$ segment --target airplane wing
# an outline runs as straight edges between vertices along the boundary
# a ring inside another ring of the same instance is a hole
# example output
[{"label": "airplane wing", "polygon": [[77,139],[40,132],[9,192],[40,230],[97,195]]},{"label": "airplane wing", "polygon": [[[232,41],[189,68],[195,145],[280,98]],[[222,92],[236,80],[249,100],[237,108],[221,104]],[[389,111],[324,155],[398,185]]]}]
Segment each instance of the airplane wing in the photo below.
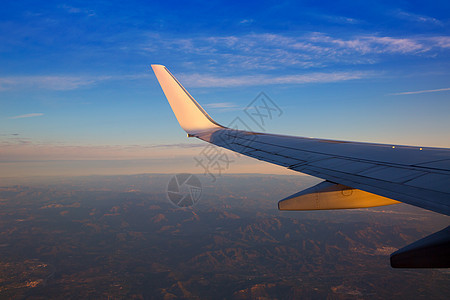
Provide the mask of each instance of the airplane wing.
[{"label": "airplane wing", "polygon": [[[319,139],[252,132],[232,129],[220,125],[213,120],[165,67],[160,65],[151,65],[181,127],[187,132],[189,137],[195,137],[218,146],[261,160],[324,179],[322,183],[281,200],[278,205],[280,210],[307,210],[356,208],[380,206],[402,202],[450,216],[450,149],[366,143]],[[450,233],[448,229],[443,231],[444,239],[439,254],[432,252],[436,247],[436,237],[431,246],[426,243],[419,243],[424,250],[420,259],[416,258],[411,263],[411,250],[406,253],[398,251],[391,256],[391,265],[395,267],[435,267],[445,261],[446,267],[450,267]]]}]

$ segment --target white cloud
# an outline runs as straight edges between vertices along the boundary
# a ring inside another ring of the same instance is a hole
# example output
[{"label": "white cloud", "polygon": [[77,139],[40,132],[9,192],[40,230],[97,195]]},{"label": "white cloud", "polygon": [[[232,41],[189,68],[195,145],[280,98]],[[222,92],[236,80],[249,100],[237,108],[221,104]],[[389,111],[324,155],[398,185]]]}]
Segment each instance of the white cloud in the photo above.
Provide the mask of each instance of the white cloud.
[{"label": "white cloud", "polygon": [[30,114],[25,114],[11,117],[8,119],[17,119],[26,118],[42,116],[45,114],[41,113],[28,113]]},{"label": "white cloud", "polygon": [[372,51],[380,53],[380,52],[401,53],[405,54],[408,53],[416,53],[420,52],[427,51],[432,47],[428,46],[421,42],[410,38],[403,38],[381,37],[368,37],[366,41],[368,42],[369,46],[374,46],[370,48],[375,50]]},{"label": "white cloud", "polygon": [[80,13],[82,9],[66,5],[63,5],[62,8],[64,9],[69,13],[73,14]]},{"label": "white cloud", "polygon": [[437,92],[450,91],[450,88],[443,88],[441,89],[437,89],[427,90],[415,91],[405,92],[393,93],[389,95],[406,95],[415,94],[430,93]]},{"label": "white cloud", "polygon": [[65,5],[61,5],[63,6],[59,6],[63,9],[68,13],[71,14],[84,14],[90,17],[93,16],[95,16],[95,12],[92,10],[83,9],[76,7]]},{"label": "white cloud", "polygon": [[221,112],[226,112],[242,110],[242,107],[241,107],[234,103],[228,102],[216,102],[218,103],[213,103],[205,104],[204,107],[209,110],[213,110]]},{"label": "white cloud", "polygon": [[206,104],[205,107],[215,109],[226,109],[239,107],[235,104],[230,102],[216,102],[218,103],[214,103]]},{"label": "white cloud", "polygon": [[141,80],[142,79],[153,78],[154,75],[149,72],[147,73],[126,75],[88,76],[71,76],[67,75],[55,76],[44,75],[28,76],[18,76],[0,77],[0,91],[23,89],[41,89],[59,91],[66,91],[73,90],[85,87],[89,87],[106,81]]},{"label": "white cloud", "polygon": [[309,39],[317,44],[330,45],[334,45],[334,49],[337,51],[336,54],[359,54],[359,55],[391,53],[400,54],[415,54],[421,52],[430,50],[433,46],[427,45],[422,41],[412,38],[396,38],[384,36],[365,35],[356,37],[352,39],[345,39],[333,38],[327,35],[320,33],[314,33]]},{"label": "white cloud", "polygon": [[319,20],[337,24],[356,24],[365,23],[361,20],[344,16],[340,15],[327,15],[322,13],[318,13],[308,12],[310,13],[306,13],[306,14]]},{"label": "white cloud", "polygon": [[429,39],[429,40],[433,42],[441,48],[450,48],[450,37],[448,36],[440,36],[438,37],[433,37]]},{"label": "white cloud", "polygon": [[255,21],[252,19],[244,19],[239,22],[241,24],[247,24],[252,23]]},{"label": "white cloud", "polygon": [[[152,59],[160,52],[171,53],[171,57],[182,57],[184,61],[175,63],[183,64],[195,72],[199,69],[210,74],[206,75],[197,73],[181,76],[182,82],[189,86],[202,87],[221,87],[275,84],[296,84],[316,82],[329,82],[363,78],[372,74],[361,72],[312,72],[308,74],[279,76],[257,75],[263,73],[274,73],[273,70],[291,69],[298,73],[305,73],[304,69],[331,69],[338,65],[340,70],[344,66],[375,64],[389,56],[420,56],[435,57],[450,49],[450,36],[425,37],[421,36],[397,37],[374,35],[359,35],[347,38],[338,37],[318,32],[314,32],[303,35],[295,36],[267,33],[236,36],[217,36],[186,38],[181,39],[164,37],[154,33],[147,33],[147,42],[139,47],[138,51],[150,54]],[[149,72],[143,74],[112,76],[49,76],[45,75],[31,76],[14,76],[0,77],[0,91],[12,89],[44,89],[60,91],[72,90],[91,86],[107,80],[139,80],[154,75]],[[231,76],[226,75],[235,73],[251,75]]]},{"label": "white cloud", "polygon": [[76,76],[39,76],[20,76],[0,77],[0,90],[6,90],[16,88],[34,88],[54,90],[73,90],[81,87],[86,86],[92,85],[101,81],[107,80],[113,78],[110,76],[90,77]]},{"label": "white cloud", "polygon": [[186,86],[193,87],[225,87],[248,86],[253,86],[279,84],[294,84],[321,83],[334,82],[358,79],[371,77],[375,74],[371,72],[332,72],[328,73],[320,72],[315,72],[313,73],[297,75],[275,76],[264,75],[248,76],[222,77],[213,75],[198,74],[186,75],[188,74],[180,75],[181,80]]},{"label": "white cloud", "polygon": [[192,60],[217,72],[223,72],[238,67],[242,70],[271,70],[283,67],[295,67],[303,69],[307,68],[328,67],[335,65],[346,65],[373,64],[389,56],[422,56],[426,55],[431,57],[450,47],[450,37],[445,36],[437,37],[412,36],[396,37],[373,34],[369,35],[357,35],[345,38],[318,32],[313,32],[297,36],[269,33],[225,36],[217,36],[186,38],[179,39],[175,38],[168,38],[155,34],[148,34],[148,41],[139,47],[142,52],[157,53],[161,51],[170,52],[175,57],[179,54],[187,60]]},{"label": "white cloud", "polygon": [[443,25],[441,21],[435,18],[427,16],[416,14],[409,12],[403,11],[399,11],[395,14],[398,18],[410,21],[422,23],[429,23],[441,26]]}]

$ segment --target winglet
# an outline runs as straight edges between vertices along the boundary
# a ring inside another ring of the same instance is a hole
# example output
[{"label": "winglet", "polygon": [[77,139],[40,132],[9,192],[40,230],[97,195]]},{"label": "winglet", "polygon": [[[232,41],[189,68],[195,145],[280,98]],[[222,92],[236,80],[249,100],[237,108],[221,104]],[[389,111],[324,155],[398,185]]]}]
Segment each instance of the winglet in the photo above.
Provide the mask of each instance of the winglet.
[{"label": "winglet", "polygon": [[215,122],[197,102],[170,72],[164,65],[151,65],[152,68],[175,115],[181,127],[191,136],[203,132],[222,128],[224,127]]}]

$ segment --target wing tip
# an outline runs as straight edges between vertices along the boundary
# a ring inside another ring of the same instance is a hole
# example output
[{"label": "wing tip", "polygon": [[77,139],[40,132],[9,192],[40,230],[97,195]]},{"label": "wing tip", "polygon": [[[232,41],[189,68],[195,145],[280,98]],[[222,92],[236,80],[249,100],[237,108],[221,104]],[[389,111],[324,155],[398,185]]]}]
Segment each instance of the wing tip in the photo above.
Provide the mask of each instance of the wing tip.
[{"label": "wing tip", "polygon": [[156,72],[158,70],[163,70],[167,68],[163,65],[159,64],[151,64],[150,66],[153,71]]},{"label": "wing tip", "polygon": [[215,130],[223,127],[214,121],[181,84],[170,72],[164,65],[152,64],[151,66],[164,92],[181,127],[189,134],[193,134],[205,131]]}]

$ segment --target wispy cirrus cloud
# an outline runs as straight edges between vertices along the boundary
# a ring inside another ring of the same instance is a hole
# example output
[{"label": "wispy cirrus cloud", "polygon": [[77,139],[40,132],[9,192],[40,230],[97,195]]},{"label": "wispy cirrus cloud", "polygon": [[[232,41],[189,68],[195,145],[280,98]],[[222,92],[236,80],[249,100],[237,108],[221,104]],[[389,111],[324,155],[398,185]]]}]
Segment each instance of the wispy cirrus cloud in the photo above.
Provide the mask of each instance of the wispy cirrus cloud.
[{"label": "wispy cirrus cloud", "polygon": [[244,19],[238,22],[241,24],[249,24],[254,22],[254,20],[252,19]]},{"label": "wispy cirrus cloud", "polygon": [[216,102],[218,103],[213,103],[205,104],[205,107],[215,109],[226,109],[239,107],[235,104],[230,102]]},{"label": "wispy cirrus cloud", "polygon": [[363,23],[363,21],[358,19],[348,17],[339,15],[331,15],[315,13],[309,13],[306,15],[309,15],[315,18],[323,21],[323,20],[331,23],[340,24],[358,24]]},{"label": "wispy cirrus cloud", "polygon": [[[205,73],[181,74],[177,75],[186,86],[193,87],[224,87],[253,86],[283,84],[326,83],[373,77],[376,73],[365,71],[350,71],[348,72],[314,72],[292,75],[286,75],[282,76],[274,75],[252,75],[232,76],[209,74]],[[105,81],[138,80],[149,78],[152,74],[145,73],[141,74],[114,76],[85,77],[57,76],[30,76],[6,77],[0,78],[0,91],[25,88],[54,90],[57,91],[68,91],[91,86]],[[223,107],[214,106],[210,108],[223,109],[234,109],[234,107],[225,107],[225,105],[232,105],[229,103],[222,103]]]},{"label": "wispy cirrus cloud", "polygon": [[0,77],[0,91],[19,88],[23,88],[44,89],[61,91],[78,89],[78,88],[92,85],[102,81],[108,80],[112,78],[111,76],[100,76],[96,77],[88,76],[55,76],[37,75],[35,76],[16,76]]},{"label": "wispy cirrus cloud", "polygon": [[236,111],[243,109],[243,108],[234,103],[228,102],[219,102],[215,103],[212,103],[206,104],[203,106],[209,110],[214,110],[223,112]]},{"label": "wispy cirrus cloud", "polygon": [[181,80],[186,86],[193,87],[226,87],[249,86],[271,85],[278,84],[296,84],[319,83],[324,83],[335,82],[359,79],[372,77],[376,74],[372,72],[332,72],[328,73],[322,72],[315,72],[313,73],[297,75],[275,76],[266,75],[226,77],[204,74],[184,74],[180,75]]},{"label": "wispy cirrus cloud", "polygon": [[416,54],[420,52],[424,52],[430,50],[430,46],[413,39],[407,38],[377,37],[379,36],[362,36],[355,39],[346,40],[342,39],[334,39],[328,36],[316,35],[317,36],[311,37],[319,43],[331,43],[337,45],[344,51],[358,53],[362,55],[373,54]]},{"label": "wispy cirrus cloud", "polygon": [[442,88],[440,89],[423,90],[417,91],[413,91],[405,92],[393,93],[389,95],[406,95],[417,94],[428,93],[441,92],[446,91],[450,91],[450,88]]},{"label": "wispy cirrus cloud", "polygon": [[439,46],[439,47],[444,49],[446,48],[450,48],[450,36],[440,36],[436,37],[433,37],[429,39],[433,41]]},{"label": "wispy cirrus cloud", "polygon": [[15,116],[9,117],[9,119],[18,119],[27,118],[43,116],[45,114],[41,113],[28,113],[30,114],[26,114]]},{"label": "wispy cirrus cloud", "polygon": [[96,15],[94,11],[90,9],[84,9],[67,5],[61,5],[60,8],[64,9],[67,13],[72,14],[84,14],[89,17],[95,16]]},{"label": "wispy cirrus cloud", "polygon": [[433,17],[422,15],[417,14],[400,10],[393,14],[397,17],[397,18],[410,21],[422,23],[429,23],[441,26],[444,24],[439,20]]},{"label": "wispy cirrus cloud", "polygon": [[410,36],[398,37],[373,34],[357,35],[346,37],[332,35],[321,32],[311,32],[297,36],[291,35],[267,33],[240,35],[181,38],[166,38],[154,33],[148,34],[148,41],[139,47],[143,52],[152,53],[157,53],[163,49],[176,55],[178,53],[183,53],[183,57],[193,57],[196,62],[215,70],[223,70],[238,67],[242,70],[265,70],[278,69],[282,67],[312,68],[331,67],[335,65],[350,65],[373,64],[388,57],[399,56],[434,56],[448,49],[450,37],[446,36],[429,37],[417,36]]},{"label": "wispy cirrus cloud", "polygon": [[[319,32],[311,32],[297,36],[268,33],[240,35],[216,36],[206,36],[183,38],[164,37],[156,33],[147,33],[147,43],[138,45],[134,51],[152,56],[170,52],[172,57],[182,57],[184,61],[175,63],[182,64],[194,73],[180,76],[184,84],[195,87],[225,87],[274,84],[292,84],[332,82],[370,77],[373,73],[360,71],[350,72],[317,72],[317,69],[328,70],[342,70],[345,65],[349,70],[359,65],[375,64],[389,57],[415,56],[434,57],[441,55],[450,49],[450,36],[440,36],[426,37],[420,36],[398,37],[375,35],[357,35],[345,38]],[[106,81],[140,80],[153,75],[149,73],[130,75],[82,76],[60,75],[12,76],[0,77],[0,91],[15,89],[42,89],[64,91],[90,87]],[[266,75],[282,69],[290,69],[290,74],[297,73],[297,75]],[[306,69],[315,69],[314,73],[305,74]],[[230,76],[238,70],[241,76]],[[198,69],[201,73],[195,73]]]}]

